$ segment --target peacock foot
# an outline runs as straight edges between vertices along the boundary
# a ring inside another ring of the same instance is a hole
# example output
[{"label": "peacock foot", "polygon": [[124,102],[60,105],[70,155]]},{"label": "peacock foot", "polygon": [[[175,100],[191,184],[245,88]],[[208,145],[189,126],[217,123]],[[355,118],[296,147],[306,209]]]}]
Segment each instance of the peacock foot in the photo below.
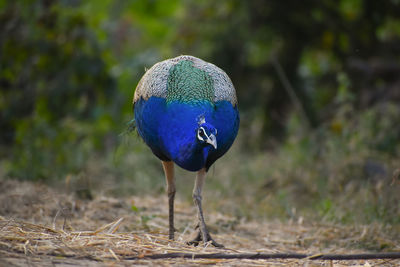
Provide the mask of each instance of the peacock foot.
[{"label": "peacock foot", "polygon": [[204,244],[208,242],[212,242],[210,243],[215,247],[219,248],[223,248],[224,246],[224,245],[217,243],[211,236],[208,232],[207,230],[206,233],[206,240],[203,240],[202,234],[200,229],[198,229],[196,237],[190,241],[187,242],[188,245],[191,245],[198,246],[202,240]]}]

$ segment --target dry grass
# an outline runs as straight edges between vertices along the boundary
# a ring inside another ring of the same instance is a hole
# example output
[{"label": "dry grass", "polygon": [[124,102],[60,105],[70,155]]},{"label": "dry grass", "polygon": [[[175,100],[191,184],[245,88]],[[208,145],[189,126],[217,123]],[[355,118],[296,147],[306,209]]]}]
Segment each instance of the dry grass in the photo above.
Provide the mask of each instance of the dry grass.
[{"label": "dry grass", "polygon": [[256,252],[271,253],[282,253],[291,252],[312,254],[323,253],[357,253],[379,251],[400,251],[400,243],[393,234],[398,228],[379,225],[350,226],[321,224],[301,221],[295,222],[262,222],[240,220],[216,211],[206,211],[207,219],[217,241],[225,245],[226,249],[218,249],[208,246],[191,247],[184,242],[190,238],[196,210],[188,203],[177,201],[176,208],[177,240],[172,242],[167,239],[167,200],[165,196],[157,197],[133,197],[121,199],[99,196],[92,200],[82,200],[74,196],[61,193],[44,185],[21,182],[0,180],[0,265],[60,266],[73,264],[81,266],[102,265],[124,266],[129,264],[148,265],[185,265],[212,264],[224,266],[250,265],[297,266],[395,266],[400,264],[400,260],[338,261],[285,260],[232,260],[210,259],[183,259],[151,260],[147,259],[125,260],[130,257],[142,257],[149,255],[178,252],[185,253],[252,253]]}]

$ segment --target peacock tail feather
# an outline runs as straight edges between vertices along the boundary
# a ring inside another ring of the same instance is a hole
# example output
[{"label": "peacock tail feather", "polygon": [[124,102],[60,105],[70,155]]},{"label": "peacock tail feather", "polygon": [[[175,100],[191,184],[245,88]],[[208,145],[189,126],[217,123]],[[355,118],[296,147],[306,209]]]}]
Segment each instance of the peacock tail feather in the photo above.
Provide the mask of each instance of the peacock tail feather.
[{"label": "peacock tail feather", "polygon": [[232,105],[237,105],[237,100],[234,87],[229,77],[223,70],[212,64],[192,56],[180,56],[175,58],[166,60],[158,63],[148,70],[140,81],[135,91],[133,102],[135,103],[140,98],[147,99],[152,96],[164,98],[168,101],[177,100],[187,102],[195,100],[206,100],[212,102],[225,100],[231,102]]}]

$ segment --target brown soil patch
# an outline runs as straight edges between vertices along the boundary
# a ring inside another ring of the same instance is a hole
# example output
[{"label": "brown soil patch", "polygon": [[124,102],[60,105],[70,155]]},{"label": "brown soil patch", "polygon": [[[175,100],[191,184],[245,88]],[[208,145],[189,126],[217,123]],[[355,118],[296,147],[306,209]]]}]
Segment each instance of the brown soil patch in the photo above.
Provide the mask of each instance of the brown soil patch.
[{"label": "brown soil patch", "polygon": [[71,194],[61,193],[45,185],[7,180],[0,180],[0,266],[67,266],[71,265],[86,266],[110,265],[114,266],[137,265],[187,265],[210,264],[221,266],[257,265],[293,266],[400,266],[400,260],[315,261],[307,260],[232,260],[210,259],[165,259],[155,260],[143,259],[129,260],[125,258],[175,252],[188,253],[288,253],[286,252],[313,254],[324,253],[367,253],[379,251],[400,251],[400,243],[397,239],[399,226],[366,225],[349,226],[304,222],[266,222],[241,220],[216,211],[206,211],[206,218],[216,241],[225,245],[226,249],[218,249],[208,246],[191,247],[184,243],[193,233],[195,210],[190,204],[178,200],[176,204],[176,241],[169,241],[167,237],[168,227],[167,200],[165,196],[117,198],[102,196],[98,196],[91,200],[82,200]]}]

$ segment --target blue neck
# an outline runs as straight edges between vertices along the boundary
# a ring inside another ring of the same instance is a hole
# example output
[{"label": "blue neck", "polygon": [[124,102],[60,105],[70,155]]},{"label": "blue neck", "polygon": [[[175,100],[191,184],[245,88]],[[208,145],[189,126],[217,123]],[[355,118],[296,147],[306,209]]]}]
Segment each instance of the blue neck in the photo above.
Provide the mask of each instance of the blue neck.
[{"label": "blue neck", "polygon": [[170,158],[182,168],[192,171],[196,171],[204,167],[210,151],[213,147],[207,144],[200,142],[197,138],[198,121],[195,119],[202,115],[207,117],[207,115],[213,107],[210,104],[206,105],[189,105],[176,102],[169,104],[164,117],[163,122],[160,126],[159,133],[162,145],[167,153],[167,156]]},{"label": "blue neck", "polygon": [[176,153],[170,154],[173,161],[181,167],[190,171],[196,171],[204,167],[210,150],[212,146],[201,144],[197,139],[195,143],[181,143],[180,150]]},{"label": "blue neck", "polygon": [[[162,160],[172,160],[184,169],[192,171],[197,171],[204,167],[208,168],[228,150],[236,136],[239,124],[238,108],[227,101],[220,101],[213,103],[203,100],[187,102],[177,101],[173,101],[166,103],[166,98],[156,97],[152,96],[148,100],[140,99],[135,104],[135,119],[137,124],[137,128],[140,135],[152,150],[154,154]],[[197,130],[199,126],[199,120],[197,119],[204,117],[207,122],[218,130],[217,141],[218,148],[214,149],[211,145],[202,143],[197,138]]]}]

